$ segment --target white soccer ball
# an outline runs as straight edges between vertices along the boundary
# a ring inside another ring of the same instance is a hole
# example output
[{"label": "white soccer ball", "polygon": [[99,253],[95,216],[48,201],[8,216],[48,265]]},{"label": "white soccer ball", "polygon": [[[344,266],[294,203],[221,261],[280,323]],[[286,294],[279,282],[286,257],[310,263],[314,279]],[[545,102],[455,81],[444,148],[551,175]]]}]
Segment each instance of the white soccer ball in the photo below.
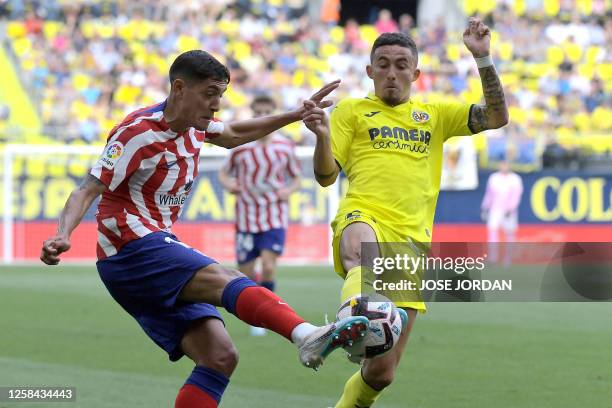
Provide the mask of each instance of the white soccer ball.
[{"label": "white soccer ball", "polygon": [[407,315],[403,310],[399,309],[387,298],[378,294],[359,296],[350,299],[341,306],[337,314],[338,320],[351,316],[366,316],[369,320],[369,330],[363,340],[357,344],[345,348],[349,354],[349,359],[353,362],[359,363],[365,358],[372,358],[382,356],[391,350],[398,342],[402,329],[406,324],[408,319]]}]

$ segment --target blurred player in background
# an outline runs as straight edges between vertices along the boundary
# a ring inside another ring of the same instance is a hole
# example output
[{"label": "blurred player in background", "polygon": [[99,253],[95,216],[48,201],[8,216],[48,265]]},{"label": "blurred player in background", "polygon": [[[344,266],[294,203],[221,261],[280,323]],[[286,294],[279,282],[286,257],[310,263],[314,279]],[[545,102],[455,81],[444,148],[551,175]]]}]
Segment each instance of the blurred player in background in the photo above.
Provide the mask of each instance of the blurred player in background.
[{"label": "blurred player in background", "polygon": [[[115,300],[135,318],[150,338],[168,353],[170,360],[175,361],[186,355],[197,364],[176,398],[176,408],[216,408],[237,364],[237,353],[215,306],[221,306],[248,324],[269,328],[298,345],[301,363],[316,369],[328,353],[352,340],[361,340],[360,334],[367,330],[367,319],[343,321],[319,328],[305,322],[283,300],[237,271],[225,268],[209,257],[181,242],[171,232],[171,227],[178,218],[197,175],[200,149],[204,142],[230,148],[253,141],[301,118],[305,108],[280,114],[226,124],[213,119],[230,79],[230,73],[226,67],[205,51],[195,50],[180,54],[169,69],[171,92],[164,102],[133,112],[111,131],[104,152],[79,188],[71,193],[61,214],[57,234],[43,242],[41,260],[50,265],[58,265],[61,253],[70,249],[70,236],[94,200],[102,194],[96,217],[98,222],[97,268],[103,282]],[[339,80],[325,86],[311,97],[312,103],[322,107],[331,104],[321,100],[338,87]]]},{"label": "blurred player in background", "polygon": [[[288,223],[288,197],[300,187],[300,169],[293,142],[277,133],[272,133],[256,141],[232,150],[226,162],[219,172],[219,179],[224,188],[236,196],[236,254],[238,269],[250,278],[271,291],[275,291],[275,277],[277,257],[283,253]],[[270,95],[260,95],[255,97],[251,104],[251,109],[254,117],[261,117],[273,114],[276,109],[276,103]],[[251,335],[260,336],[265,334],[265,329],[251,326]],[[256,262],[261,259],[261,280],[256,275]]]},{"label": "blurred player in background", "polygon": [[[500,242],[499,230],[503,229],[506,242],[511,243],[515,242],[517,227],[518,229],[518,209],[520,204],[523,191],[523,185],[521,177],[516,173],[511,170],[507,161],[502,161],[498,171],[490,175],[487,182],[486,191],[481,206],[482,218],[487,222],[487,232],[489,245],[488,256],[488,261],[492,263],[498,262]],[[505,252],[504,263],[507,267],[511,261],[511,246],[507,246]]]},{"label": "blurred player in background", "polygon": [[[411,98],[411,85],[419,76],[417,48],[413,40],[404,33],[384,33],[374,42],[366,72],[374,83],[375,92],[363,98],[346,99],[340,102],[331,113],[331,127],[323,110],[306,100],[305,105],[309,110],[304,116],[305,125],[317,135],[313,169],[317,180],[323,187],[332,184],[343,169],[349,181],[349,189],[332,224],[334,235],[333,245],[335,270],[345,279],[341,297],[342,303],[362,293],[362,284],[367,285],[366,270],[362,270],[361,244],[365,242],[412,242],[418,246],[431,242],[433,221],[441,176],[443,142],[453,136],[467,135],[503,126],[508,122],[508,112],[502,87],[490,54],[490,30],[479,19],[471,19],[463,35],[465,45],[475,58],[480,74],[485,101],[484,105],[448,103],[423,103]],[[371,407],[381,391],[392,382],[417,312],[425,310],[424,302],[406,292],[388,294],[398,307],[406,309],[409,320],[396,347],[382,357],[364,360],[360,370],[349,379],[335,408]],[[403,278],[415,281],[421,277],[408,274]]]}]

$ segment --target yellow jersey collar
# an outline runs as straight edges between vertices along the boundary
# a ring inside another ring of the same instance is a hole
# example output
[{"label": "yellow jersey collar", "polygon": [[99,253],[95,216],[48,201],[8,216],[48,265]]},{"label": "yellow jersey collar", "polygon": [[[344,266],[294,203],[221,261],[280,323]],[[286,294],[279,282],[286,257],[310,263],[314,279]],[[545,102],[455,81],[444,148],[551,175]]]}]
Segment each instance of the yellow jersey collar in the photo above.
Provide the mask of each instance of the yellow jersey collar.
[{"label": "yellow jersey collar", "polygon": [[397,110],[401,110],[405,109],[410,110],[412,106],[412,100],[410,99],[406,102],[402,104],[395,106],[390,106],[388,105],[384,102],[377,96],[376,96],[374,92],[369,92],[367,96],[367,98],[376,102],[388,109]]}]

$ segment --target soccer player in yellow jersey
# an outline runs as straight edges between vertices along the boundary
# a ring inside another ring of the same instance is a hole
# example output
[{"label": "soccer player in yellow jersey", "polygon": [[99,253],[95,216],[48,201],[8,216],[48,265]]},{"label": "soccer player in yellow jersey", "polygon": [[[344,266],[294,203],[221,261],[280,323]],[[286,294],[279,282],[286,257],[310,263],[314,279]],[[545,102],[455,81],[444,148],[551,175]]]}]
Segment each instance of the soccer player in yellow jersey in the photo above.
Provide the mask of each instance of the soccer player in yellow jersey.
[{"label": "soccer player in yellow jersey", "polygon": [[[501,84],[490,55],[490,30],[479,19],[471,18],[463,36],[465,45],[475,58],[481,79],[485,105],[452,103],[423,103],[411,97],[411,85],[419,76],[417,47],[410,37],[401,33],[384,33],[374,42],[371,52],[371,64],[366,67],[367,76],[374,81],[374,93],[362,98],[350,98],[341,101],[331,113],[331,127],[324,112],[309,102],[304,102],[308,111],[303,117],[306,126],[316,134],[314,169],[317,180],[323,187],[332,184],[343,169],[349,181],[348,191],[332,224],[335,269],[345,280],[342,292],[342,302],[362,293],[362,242],[384,243],[399,242],[425,243],[425,247],[431,242],[432,228],[441,175],[443,143],[452,136],[467,135],[503,126],[508,123],[508,112]],[[380,357],[364,360],[360,370],[348,380],[336,408],[371,407],[383,389],[391,383],[418,311],[425,311],[425,306],[420,299],[400,296],[391,299],[408,313],[409,320],[401,335],[399,343],[388,353]]]}]

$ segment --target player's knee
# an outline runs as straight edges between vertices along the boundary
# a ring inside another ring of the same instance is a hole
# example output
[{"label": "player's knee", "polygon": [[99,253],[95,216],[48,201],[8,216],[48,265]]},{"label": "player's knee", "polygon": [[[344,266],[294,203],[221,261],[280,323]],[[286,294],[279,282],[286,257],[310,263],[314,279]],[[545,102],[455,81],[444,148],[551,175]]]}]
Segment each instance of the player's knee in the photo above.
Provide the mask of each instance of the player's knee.
[{"label": "player's knee", "polygon": [[340,253],[343,267],[347,271],[361,264],[361,243],[354,240],[345,240],[341,245],[341,249]]},{"label": "player's knee", "polygon": [[361,265],[361,250],[360,245],[356,247],[350,247],[345,249],[342,253],[342,264],[345,271],[348,271],[353,268]]},{"label": "player's knee", "polygon": [[202,365],[220,372],[224,374],[229,377],[233,372],[237,366],[239,359],[239,355],[237,349],[232,345],[215,351],[212,358],[207,358],[202,361],[197,362],[198,365]]},{"label": "player's knee", "polygon": [[395,371],[390,367],[386,366],[376,366],[371,367],[364,367],[363,375],[365,382],[373,388],[377,390],[381,390],[385,388],[390,385],[393,381],[395,376]]}]

